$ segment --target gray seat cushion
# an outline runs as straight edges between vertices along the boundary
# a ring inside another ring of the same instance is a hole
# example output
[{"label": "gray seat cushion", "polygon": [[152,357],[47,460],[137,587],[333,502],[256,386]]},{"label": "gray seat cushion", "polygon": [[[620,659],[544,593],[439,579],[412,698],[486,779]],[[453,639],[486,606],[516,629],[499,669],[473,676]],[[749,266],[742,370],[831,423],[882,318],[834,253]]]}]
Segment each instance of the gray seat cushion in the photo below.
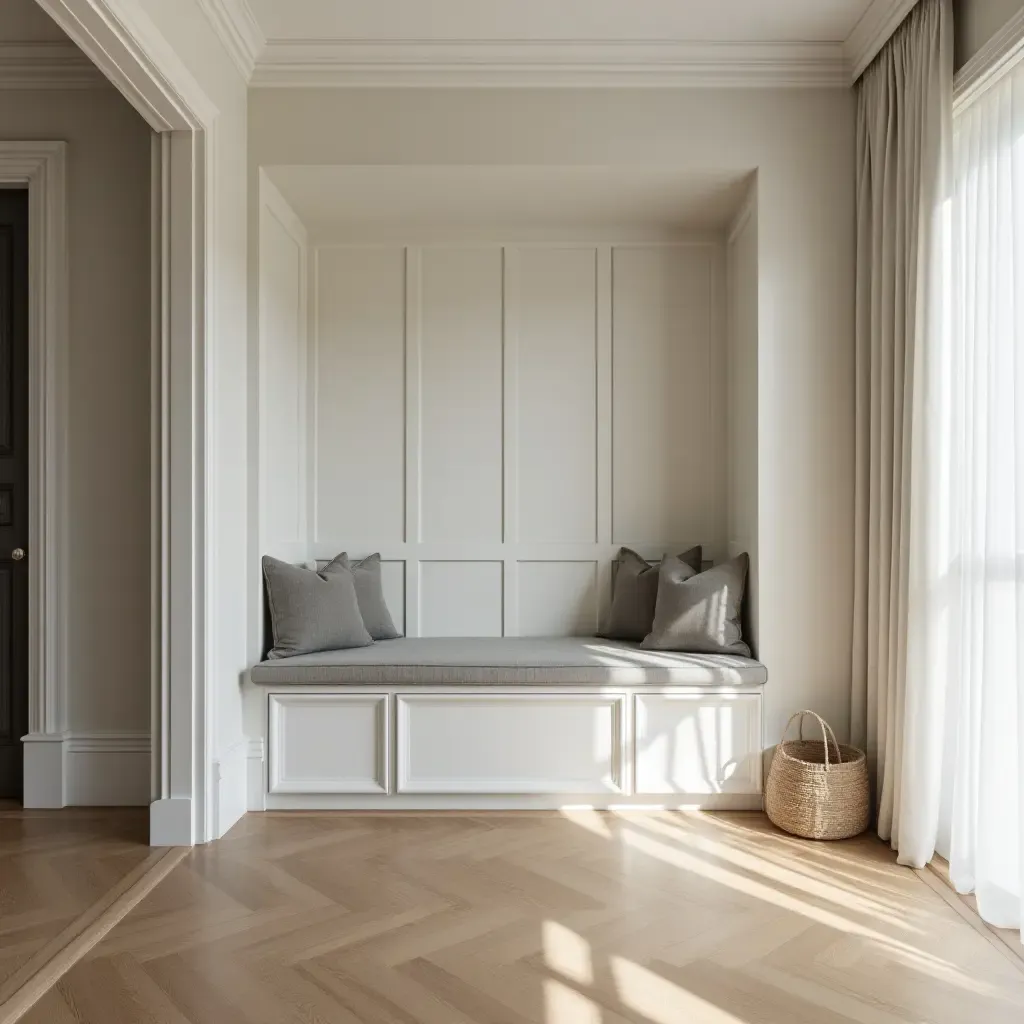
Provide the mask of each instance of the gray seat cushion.
[{"label": "gray seat cushion", "polygon": [[586,637],[558,637],[550,638],[405,638],[378,642],[371,647],[308,654],[261,663],[251,669],[252,682],[263,684],[479,685],[646,684],[709,686],[756,686],[766,682],[767,670],[757,661],[737,656],[645,651],[636,644]]}]

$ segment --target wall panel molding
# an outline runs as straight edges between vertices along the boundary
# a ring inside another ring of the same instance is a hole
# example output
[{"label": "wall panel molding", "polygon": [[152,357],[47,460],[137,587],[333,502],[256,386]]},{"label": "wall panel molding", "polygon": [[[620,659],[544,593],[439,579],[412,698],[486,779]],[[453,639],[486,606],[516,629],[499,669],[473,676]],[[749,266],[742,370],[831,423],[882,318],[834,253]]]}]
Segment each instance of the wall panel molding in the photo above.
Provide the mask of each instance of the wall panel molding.
[{"label": "wall panel molding", "polygon": [[[725,429],[717,429],[725,408],[724,237],[702,236],[671,242],[554,241],[521,243],[437,241],[422,245],[330,244],[314,248],[312,371],[317,378],[311,425],[317,477],[311,481],[313,531],[308,556],[327,559],[346,549],[356,557],[378,550],[388,571],[388,603],[409,636],[593,632],[608,608],[612,560],[623,542],[652,560],[700,542],[714,559],[726,548],[724,499]],[[617,410],[620,426],[642,418],[654,407],[669,444],[654,447],[641,431],[619,439],[616,452],[616,348],[620,359],[642,360],[643,384]],[[635,502],[651,492],[669,508],[652,529],[613,518],[613,500],[624,486],[636,487]],[[657,314],[645,305],[647,294],[615,292],[638,287],[639,275],[616,278],[616,256],[635,257],[664,284]],[[337,407],[355,401],[363,412],[338,433]],[[615,323],[615,307],[632,302],[638,312],[628,330]],[[700,485],[665,477],[696,468],[710,478]],[[621,465],[631,470],[625,481],[616,477]]]}]

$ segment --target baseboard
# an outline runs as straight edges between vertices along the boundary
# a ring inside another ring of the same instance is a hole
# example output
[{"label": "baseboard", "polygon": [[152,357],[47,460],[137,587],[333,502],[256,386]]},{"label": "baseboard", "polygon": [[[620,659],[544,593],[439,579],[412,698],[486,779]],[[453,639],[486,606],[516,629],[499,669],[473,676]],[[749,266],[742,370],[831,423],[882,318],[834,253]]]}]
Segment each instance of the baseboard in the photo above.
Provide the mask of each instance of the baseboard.
[{"label": "baseboard", "polygon": [[314,793],[310,794],[269,794],[264,798],[265,811],[316,811],[337,810],[370,812],[409,811],[433,812],[448,811],[558,811],[577,810],[644,811],[760,811],[764,805],[761,794],[683,794],[660,797],[652,796],[626,796],[619,794],[580,795],[576,794],[511,795],[439,794],[346,795]]},{"label": "baseboard", "polygon": [[256,812],[265,810],[264,759],[264,745],[262,737],[248,740],[247,763],[247,811]]},{"label": "baseboard", "polygon": [[23,789],[23,804],[25,808],[36,809],[59,808],[66,806],[66,792],[65,749],[67,738],[66,734],[49,734],[35,733],[23,737],[24,778]]},{"label": "baseboard", "polygon": [[145,732],[119,732],[73,731],[60,734],[31,734],[23,738],[24,766],[23,804],[27,808],[57,808],[67,806],[147,806],[150,801],[150,735]]},{"label": "baseboard", "polygon": [[64,753],[66,804],[70,806],[147,806],[150,802],[150,737],[148,732],[71,732],[65,742]]},{"label": "baseboard", "polygon": [[248,763],[249,741],[243,737],[223,751],[214,767],[215,793],[214,822],[214,838],[221,838],[246,813],[248,800]]},{"label": "baseboard", "polygon": [[150,803],[150,846],[191,846],[195,844],[195,836],[193,824],[192,800],[188,798],[164,798]]}]

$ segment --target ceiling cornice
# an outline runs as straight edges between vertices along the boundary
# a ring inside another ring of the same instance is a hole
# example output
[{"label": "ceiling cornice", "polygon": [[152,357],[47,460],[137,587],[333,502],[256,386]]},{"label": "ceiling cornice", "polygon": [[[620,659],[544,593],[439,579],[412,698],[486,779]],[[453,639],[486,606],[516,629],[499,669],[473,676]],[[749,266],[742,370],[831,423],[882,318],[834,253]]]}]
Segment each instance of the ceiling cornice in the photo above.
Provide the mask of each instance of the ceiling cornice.
[{"label": "ceiling cornice", "polygon": [[857,80],[919,0],[873,0],[845,42],[844,48],[853,81]]},{"label": "ceiling cornice", "polygon": [[967,106],[984,91],[1001,78],[1006,71],[1024,58],[1024,8],[1007,22],[954,76],[954,114]]},{"label": "ceiling cornice", "polygon": [[850,77],[842,43],[559,42],[427,41],[277,40],[268,42],[257,63],[251,84],[260,87],[517,87],[794,87],[798,88],[849,87]]},{"label": "ceiling cornice", "polygon": [[107,83],[106,78],[72,42],[27,42],[23,43],[0,43],[0,89],[75,89],[104,87]]},{"label": "ceiling cornice", "polygon": [[266,40],[246,0],[197,0],[200,6],[242,77],[247,83],[251,80],[258,60],[266,45]]}]

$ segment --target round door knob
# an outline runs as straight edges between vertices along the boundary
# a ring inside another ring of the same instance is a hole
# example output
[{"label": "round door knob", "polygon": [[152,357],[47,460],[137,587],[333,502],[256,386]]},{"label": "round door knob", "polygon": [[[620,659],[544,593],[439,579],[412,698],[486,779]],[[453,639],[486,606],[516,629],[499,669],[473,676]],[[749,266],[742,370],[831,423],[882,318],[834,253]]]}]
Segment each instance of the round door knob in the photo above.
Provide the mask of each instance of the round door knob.
[{"label": "round door knob", "polygon": [[24,560],[26,553],[23,548],[17,548],[12,551],[11,558],[16,561]]}]

